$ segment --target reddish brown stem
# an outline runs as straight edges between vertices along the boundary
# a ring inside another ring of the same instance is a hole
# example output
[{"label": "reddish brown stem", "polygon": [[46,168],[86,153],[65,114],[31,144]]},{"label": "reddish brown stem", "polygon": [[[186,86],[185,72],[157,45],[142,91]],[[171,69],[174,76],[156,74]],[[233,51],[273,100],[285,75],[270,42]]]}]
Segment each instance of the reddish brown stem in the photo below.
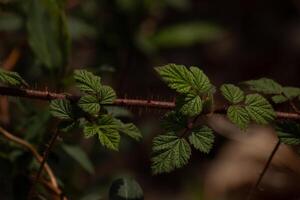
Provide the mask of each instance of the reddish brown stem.
[{"label": "reddish brown stem", "polygon": [[[57,93],[46,91],[33,90],[27,89],[14,88],[6,87],[0,87],[0,95],[7,96],[11,96],[28,98],[32,99],[45,100],[64,99],[68,99],[72,101],[77,101],[80,97],[80,96],[61,93]],[[175,108],[175,102],[165,101],[146,100],[138,99],[117,99],[110,105],[119,106],[126,106],[145,107],[149,107],[161,109],[171,109]],[[294,113],[282,112],[278,111],[276,112],[277,118],[300,120],[300,114]],[[226,108],[215,109],[214,113],[223,114],[226,112]]]}]

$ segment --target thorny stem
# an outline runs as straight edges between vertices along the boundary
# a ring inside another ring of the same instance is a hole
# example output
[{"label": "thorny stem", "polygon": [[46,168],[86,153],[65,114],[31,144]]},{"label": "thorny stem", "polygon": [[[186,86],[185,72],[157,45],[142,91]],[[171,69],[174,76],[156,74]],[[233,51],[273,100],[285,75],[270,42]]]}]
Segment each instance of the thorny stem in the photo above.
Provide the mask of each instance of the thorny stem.
[{"label": "thorny stem", "polygon": [[[24,89],[5,87],[0,87],[0,95],[12,96],[19,97],[42,100],[67,99],[71,101],[76,101],[81,97],[79,96],[61,93],[55,93],[53,92],[36,90]],[[171,109],[175,108],[175,102],[161,101],[150,100],[132,99],[117,99],[110,105],[119,106],[124,106],[145,107],[149,107],[161,109]],[[300,114],[296,113],[280,112],[278,111],[276,112],[277,118],[293,119],[296,120],[300,120]],[[226,109],[225,108],[215,109],[214,113],[222,114],[226,113]]]},{"label": "thorny stem", "polygon": [[47,145],[43,155],[43,160],[41,162],[39,169],[37,173],[34,181],[29,192],[28,199],[29,200],[33,199],[34,193],[35,188],[37,183],[38,183],[43,170],[45,164],[47,160],[49,154],[56,140],[59,135],[59,131],[57,130],[56,129],[50,140],[48,145]]},{"label": "thorny stem", "polygon": [[279,148],[279,147],[281,143],[279,138],[271,153],[265,165],[256,182],[253,186],[248,194],[247,200],[251,200],[251,198],[252,198],[255,191],[256,191],[260,184],[263,178],[271,164],[272,161],[276,153]]}]

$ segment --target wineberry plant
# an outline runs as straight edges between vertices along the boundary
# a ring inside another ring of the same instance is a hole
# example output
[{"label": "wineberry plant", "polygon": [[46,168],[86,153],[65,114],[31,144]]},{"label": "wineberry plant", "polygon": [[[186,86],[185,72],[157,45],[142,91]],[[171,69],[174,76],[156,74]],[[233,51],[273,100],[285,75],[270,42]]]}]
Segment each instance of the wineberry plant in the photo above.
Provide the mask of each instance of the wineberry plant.
[{"label": "wineberry plant", "polygon": [[[168,64],[154,69],[167,85],[179,94],[174,102],[134,99],[123,99],[117,98],[116,93],[110,86],[103,85],[100,77],[86,70],[74,70],[73,77],[81,95],[76,95],[64,93],[55,93],[30,89],[30,85],[16,72],[0,71],[0,81],[5,86],[0,87],[0,95],[46,100],[51,100],[49,105],[51,114],[60,121],[57,127],[57,132],[66,134],[73,129],[81,129],[84,137],[97,137],[102,147],[113,151],[118,151],[121,138],[121,135],[127,136],[137,141],[141,140],[143,135],[133,123],[124,123],[113,115],[107,106],[146,106],[170,109],[162,119],[162,132],[153,138],[151,164],[151,168],[154,175],[171,172],[188,164],[193,149],[208,154],[214,145],[215,131],[199,119],[203,117],[214,114],[225,114],[231,122],[244,131],[252,124],[266,125],[273,126],[278,134],[278,144],[300,145],[300,126],[297,122],[300,118],[299,111],[294,102],[299,101],[300,95],[300,88],[282,86],[273,80],[266,78],[241,82],[241,87],[231,84],[224,84],[219,88],[213,85],[209,79],[201,69],[195,66],[190,67],[174,64]],[[294,110],[293,113],[275,111],[272,105],[289,102]],[[217,108],[213,100],[219,92],[228,103],[222,107]],[[138,197],[142,195],[141,190],[135,182],[125,179],[123,183],[139,189],[132,191],[132,197],[139,193]],[[277,145],[270,159],[274,156],[279,145]],[[53,140],[58,139],[55,134]],[[43,169],[44,162],[40,162]],[[48,150],[51,151],[51,145]]]}]

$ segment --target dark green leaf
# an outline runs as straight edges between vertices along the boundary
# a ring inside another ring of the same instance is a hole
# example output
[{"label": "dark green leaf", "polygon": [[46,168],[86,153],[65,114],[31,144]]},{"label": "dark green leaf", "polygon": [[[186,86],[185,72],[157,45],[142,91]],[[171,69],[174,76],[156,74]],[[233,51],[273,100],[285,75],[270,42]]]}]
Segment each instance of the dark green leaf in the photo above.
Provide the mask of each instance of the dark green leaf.
[{"label": "dark green leaf", "polygon": [[288,99],[292,99],[300,96],[300,88],[292,87],[284,87],[283,89],[283,93]]},{"label": "dark green leaf", "polygon": [[128,177],[123,177],[125,178],[121,178],[114,180],[110,188],[109,193],[109,200],[143,200],[144,198],[143,191],[139,184],[133,179]]},{"label": "dark green leaf", "polygon": [[80,164],[83,168],[84,169],[91,174],[95,173],[94,172],[94,168],[93,165],[91,161],[88,157],[86,153],[78,146],[75,146],[63,144],[62,147],[63,150],[71,157]]},{"label": "dark green leaf", "polygon": [[191,151],[190,145],[188,143],[184,138],[180,138],[173,133],[168,133],[170,134],[162,135],[158,136],[154,138],[153,143],[153,148],[152,148],[154,156],[152,158],[152,170],[154,174],[157,174],[166,172],[170,172],[176,168],[180,168],[188,163],[189,159],[190,159]]},{"label": "dark green leaf", "polygon": [[265,94],[281,94],[283,89],[281,85],[274,81],[274,80],[266,78],[262,78],[257,80],[252,80],[244,82],[246,84],[250,87],[250,89],[257,92],[261,92]]},{"label": "dark green leaf", "polygon": [[18,73],[14,72],[7,71],[2,69],[0,69],[0,82],[6,85],[13,86],[23,86],[27,87],[29,86],[26,82],[26,81],[22,79],[22,78]]},{"label": "dark green leaf", "polygon": [[165,116],[162,122],[162,126],[165,130],[169,131],[173,131],[176,132],[181,130],[185,128],[187,128],[186,127],[188,120],[186,116],[182,115],[182,113],[174,111],[169,111]]},{"label": "dark green leaf", "polygon": [[232,84],[223,84],[220,89],[222,93],[222,94],[227,100],[233,104],[235,104],[239,103],[243,101],[245,97],[244,92],[238,87]]},{"label": "dark green leaf", "polygon": [[85,70],[75,70],[74,73],[74,78],[76,82],[79,89],[83,92],[85,92],[91,94],[100,94],[102,86],[101,83],[101,78],[97,76],[96,76],[92,73]]},{"label": "dark green leaf", "polygon": [[200,151],[205,153],[209,153],[209,152],[212,148],[214,140],[213,130],[207,127],[208,126],[202,126],[204,127],[200,127],[192,129],[191,135],[188,137],[189,141],[192,145],[193,146]]},{"label": "dark green leaf", "polygon": [[180,111],[182,114],[187,116],[192,117],[197,115],[201,113],[203,105],[202,106],[202,101],[200,97],[200,96],[192,94],[188,94],[181,100],[183,101],[179,102],[179,106],[181,106]]},{"label": "dark green leaf", "polygon": [[273,96],[272,97],[272,101],[277,104],[286,102],[287,100],[288,102],[288,98],[282,95],[275,95]]},{"label": "dark green leaf", "polygon": [[103,104],[111,104],[115,101],[116,97],[116,94],[114,90],[109,86],[102,86],[100,92],[100,103]]},{"label": "dark green leaf", "polygon": [[98,99],[95,97],[90,95],[86,95],[86,96],[81,97],[79,101],[78,100],[78,105],[81,109],[90,114],[94,115],[98,113],[99,113],[100,109],[100,105]]},{"label": "dark green leaf", "polygon": [[281,142],[286,144],[289,145],[299,145],[300,143],[300,126],[298,123],[291,121],[285,121],[281,122],[278,122],[276,125],[276,129],[279,139],[280,137]]},{"label": "dark green leaf", "polygon": [[232,122],[240,128],[242,129],[246,129],[248,126],[250,122],[250,117],[247,111],[243,106],[235,105],[234,106],[230,106],[227,111],[227,115],[230,121]]},{"label": "dark green leaf", "polygon": [[61,119],[68,120],[72,120],[74,118],[71,104],[68,100],[56,99],[57,100],[52,100],[50,104],[50,112],[53,116],[58,118]]},{"label": "dark green leaf", "polygon": [[142,135],[139,129],[132,123],[126,123],[126,124],[117,119],[115,119],[116,123],[118,124],[118,128],[117,129],[121,132],[138,141],[142,138]]}]

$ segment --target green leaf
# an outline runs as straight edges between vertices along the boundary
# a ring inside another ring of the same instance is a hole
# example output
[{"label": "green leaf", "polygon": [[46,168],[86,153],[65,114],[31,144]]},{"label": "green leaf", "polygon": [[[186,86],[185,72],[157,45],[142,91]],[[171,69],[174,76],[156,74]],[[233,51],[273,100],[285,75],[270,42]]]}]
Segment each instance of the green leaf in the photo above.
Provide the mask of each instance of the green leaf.
[{"label": "green leaf", "polygon": [[57,1],[49,0],[28,0],[24,2],[26,10],[27,18],[27,23],[28,38],[29,44],[32,50],[40,62],[48,68],[51,69],[56,69],[61,68],[66,66],[68,62],[70,47],[70,38],[67,26],[64,10]]},{"label": "green leaf", "polygon": [[243,106],[235,105],[234,106],[230,106],[227,111],[227,115],[230,121],[232,122],[240,128],[243,129],[243,130],[247,128],[250,122],[250,117],[247,111]]},{"label": "green leaf", "polygon": [[162,122],[161,126],[166,130],[168,131],[172,131],[176,132],[181,130],[185,128],[186,128],[187,123],[188,121],[187,116],[183,115],[182,114],[182,113],[174,111],[167,112],[163,119]]},{"label": "green leaf", "polygon": [[26,82],[26,81],[22,79],[22,78],[19,74],[15,72],[11,72],[6,70],[0,69],[0,82],[6,85],[13,86],[22,86],[29,87],[29,86]]},{"label": "green leaf", "polygon": [[169,87],[176,90],[177,92],[182,93],[188,93],[191,89],[191,76],[192,78],[190,71],[183,65],[170,64],[160,67],[156,67],[155,69],[165,82],[167,82]]},{"label": "green leaf", "polygon": [[68,132],[75,128],[78,124],[77,122],[71,121],[63,121],[59,123],[58,127],[59,131],[64,132]]},{"label": "green leaf", "polygon": [[300,96],[300,88],[292,87],[284,87],[283,89],[283,93],[288,99],[292,99]]},{"label": "green leaf", "polygon": [[136,140],[137,141],[139,141],[142,137],[142,135],[139,129],[132,123],[126,123],[126,124],[117,119],[115,119],[118,124],[118,128],[117,129],[121,132]]},{"label": "green leaf", "polygon": [[125,177],[121,178],[114,180],[110,188],[109,193],[109,200],[143,200],[144,198],[143,191],[139,184],[133,179],[129,177]]},{"label": "green leaf", "polygon": [[238,87],[232,84],[223,84],[220,89],[222,93],[223,96],[230,102],[234,104],[235,104],[239,103],[243,101],[245,97],[244,92]]},{"label": "green leaf", "polygon": [[96,124],[92,124],[84,126],[83,132],[85,137],[85,138],[89,138],[94,136],[98,134],[99,132],[99,126]]},{"label": "green leaf", "polygon": [[189,141],[194,147],[200,151],[205,153],[209,153],[212,148],[214,140],[213,130],[207,127],[208,126],[202,126],[204,127],[200,127],[192,129],[191,135],[188,137]]},{"label": "green leaf", "polygon": [[100,109],[100,105],[98,99],[95,97],[90,95],[86,95],[86,96],[81,97],[79,101],[78,100],[78,105],[81,109],[90,114],[94,115],[99,113]]},{"label": "green leaf", "polygon": [[202,106],[202,101],[200,97],[201,96],[191,94],[187,94],[182,101],[181,103],[179,99],[179,106],[181,106],[180,111],[183,114],[187,116],[192,117],[197,115],[201,113],[203,105]]},{"label": "green leaf", "polygon": [[288,98],[282,95],[273,95],[275,96],[271,96],[273,97],[271,98],[274,103],[276,104],[283,103],[289,100],[288,99]]},{"label": "green leaf", "polygon": [[104,129],[100,131],[99,130],[98,135],[99,139],[101,144],[109,149],[113,150],[118,151],[119,147],[120,140],[120,136],[118,132],[119,131],[117,131],[113,129]]},{"label": "green leaf", "polygon": [[300,143],[300,126],[298,123],[291,121],[284,121],[282,122],[278,122],[276,125],[276,129],[278,136],[282,143],[284,143],[288,145],[299,145]]},{"label": "green leaf", "polygon": [[207,76],[204,73],[204,72],[197,67],[190,67],[190,70],[193,78],[192,79],[193,82],[192,87],[196,89],[197,93],[197,94],[201,94],[207,92],[211,89],[212,85],[211,85],[209,80]]},{"label": "green leaf", "polygon": [[100,92],[100,103],[103,104],[111,104],[115,101],[116,97],[116,93],[115,92],[110,86],[105,86],[105,85],[101,87]]},{"label": "green leaf", "polygon": [[203,71],[196,67],[190,67],[190,71],[189,69],[182,65],[170,64],[164,66],[155,68],[156,70],[163,79],[168,85],[171,88],[176,90],[177,92],[182,93],[191,93],[199,95],[200,94],[208,92],[212,87],[207,77],[203,72]]},{"label": "green leaf", "polygon": [[262,96],[258,94],[251,94],[246,96],[245,104],[246,104],[245,108],[247,111],[249,115],[252,120],[259,124],[267,124],[273,120],[274,120],[275,116],[275,112],[272,107],[270,103]]},{"label": "green leaf", "polygon": [[71,104],[69,100],[63,99],[55,99],[57,100],[52,100],[50,104],[50,113],[55,117],[60,118],[58,119],[69,120],[73,120],[74,116],[73,117],[73,112]]},{"label": "green leaf", "polygon": [[88,157],[86,153],[78,146],[69,145],[63,144],[62,147],[63,150],[72,158],[82,166],[82,168],[86,170],[88,173],[92,174],[94,173],[94,169],[93,165],[91,161]]},{"label": "green leaf", "polygon": [[274,80],[266,78],[262,78],[257,80],[252,80],[244,82],[246,84],[250,87],[250,89],[254,91],[259,92],[266,94],[281,94],[283,89],[281,85],[274,81]]},{"label": "green leaf", "polygon": [[170,172],[176,168],[180,168],[188,163],[189,159],[190,159],[191,151],[190,145],[188,143],[184,138],[180,138],[173,133],[168,133],[168,134],[155,137],[153,141],[153,153],[154,155],[151,160],[152,160],[152,170],[154,174],[157,174],[166,172]]},{"label": "green leaf", "polygon": [[74,73],[74,78],[77,84],[77,87],[83,92],[85,92],[89,94],[100,94],[102,87],[101,82],[101,78],[97,76],[96,76],[92,73],[85,70],[75,70]]}]

